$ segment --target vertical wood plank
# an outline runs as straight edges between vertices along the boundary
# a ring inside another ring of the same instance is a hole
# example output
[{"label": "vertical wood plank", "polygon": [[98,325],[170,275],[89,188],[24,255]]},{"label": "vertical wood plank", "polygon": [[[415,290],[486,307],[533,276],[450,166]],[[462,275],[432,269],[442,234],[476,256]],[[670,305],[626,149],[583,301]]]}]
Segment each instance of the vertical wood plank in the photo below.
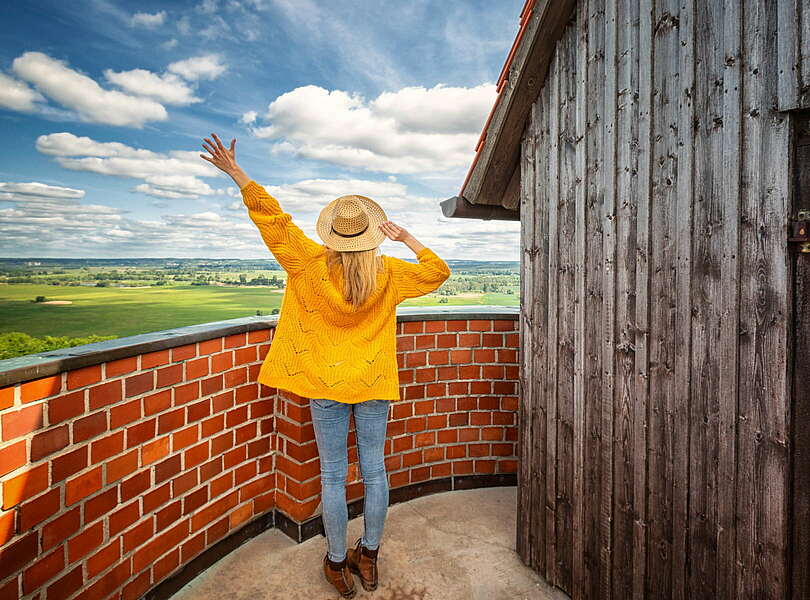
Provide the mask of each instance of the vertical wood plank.
[{"label": "vertical wood plank", "polygon": [[546,516],[546,580],[556,586],[559,581],[557,547],[556,515],[557,505],[557,435],[558,375],[558,333],[559,311],[558,295],[559,263],[559,241],[558,222],[560,195],[560,161],[559,157],[560,123],[560,44],[558,43],[547,82],[550,91],[549,104],[549,241],[548,292],[549,319],[547,344],[548,354],[546,395],[547,401],[546,448],[547,471],[545,512]]},{"label": "vertical wood plank", "polygon": [[559,43],[560,59],[560,110],[559,159],[560,177],[558,231],[559,236],[558,247],[558,295],[559,299],[557,352],[558,356],[557,453],[557,494],[556,519],[558,586],[568,594],[572,592],[573,524],[573,449],[574,318],[576,298],[574,281],[575,253],[576,119],[575,115],[577,66],[576,59],[576,27],[568,25]]},{"label": "vertical wood plank", "polygon": [[787,595],[786,545],[787,425],[788,420],[786,367],[788,305],[786,300],[788,287],[785,230],[789,195],[787,169],[790,163],[787,116],[777,112],[777,58],[772,46],[776,35],[776,5],[765,0],[745,3],[742,43],[748,54],[743,83],[744,122],[743,129],[742,203],[740,210],[740,315],[738,452],[737,457],[738,485],[736,514],[737,524],[738,597],[783,598]]},{"label": "vertical wood plank", "polygon": [[535,355],[532,332],[535,325],[534,309],[540,307],[531,293],[535,274],[535,263],[538,259],[534,233],[537,226],[535,222],[535,148],[536,128],[535,117],[536,103],[534,103],[522,137],[520,167],[520,237],[521,241],[520,316],[519,322],[520,358],[518,420],[517,468],[518,494],[516,512],[516,552],[524,563],[532,567],[530,556],[532,543],[531,534],[531,516],[534,511],[534,501],[531,482],[533,456],[532,451],[532,421],[535,377],[531,369],[532,360]]},{"label": "vertical wood plank", "polygon": [[724,91],[721,189],[724,197],[723,232],[723,248],[721,262],[721,304],[723,311],[719,316],[720,338],[718,405],[717,517],[716,540],[717,573],[715,591],[716,597],[731,600],[736,597],[736,572],[735,547],[736,525],[734,514],[736,491],[736,443],[739,364],[738,359],[739,335],[739,240],[742,131],[742,73],[744,61],[741,43],[742,20],[744,4],[742,0],[726,0],[723,18],[723,38],[724,50],[722,55]]},{"label": "vertical wood plank", "polygon": [[[688,475],[681,470],[683,463],[679,453],[686,455],[684,447],[688,445],[688,430],[683,415],[687,402],[685,397],[677,395],[683,385],[688,384],[688,373],[683,372],[677,354],[689,351],[682,345],[684,332],[678,332],[679,320],[679,301],[677,252],[681,249],[677,244],[678,196],[678,99],[680,84],[677,74],[679,63],[678,7],[674,0],[658,0],[655,5],[653,23],[654,62],[653,87],[654,96],[652,197],[651,201],[650,328],[650,410],[649,439],[650,537],[651,551],[647,553],[648,595],[655,598],[684,598],[683,578],[680,572],[684,560],[682,542],[686,528],[682,512],[685,508],[681,500],[686,489]],[[676,382],[676,376],[686,380]]]},{"label": "vertical wood plank", "polygon": [[638,182],[635,269],[636,292],[635,311],[635,400],[633,420],[633,440],[635,461],[633,499],[636,515],[634,526],[633,594],[634,600],[645,599],[645,583],[648,546],[647,489],[647,429],[650,417],[648,409],[649,387],[649,316],[650,306],[649,287],[650,270],[649,266],[650,250],[650,206],[652,193],[651,180],[651,163],[653,103],[652,92],[653,54],[652,27],[652,2],[641,1],[639,9],[639,48],[648,50],[639,52],[638,147]]},{"label": "vertical wood plank", "polygon": [[601,503],[600,516],[602,524],[600,535],[602,546],[600,560],[602,564],[599,598],[611,599],[612,578],[614,563],[612,559],[613,529],[613,409],[615,366],[614,362],[615,348],[615,326],[616,204],[616,138],[615,127],[617,115],[616,94],[617,90],[616,33],[618,23],[617,0],[606,0],[605,21],[605,48],[604,193],[602,209],[603,248],[602,253],[603,277],[602,332],[601,447]]},{"label": "vertical wood plank", "polygon": [[597,599],[604,566],[601,559],[602,544],[601,539],[603,524],[601,517],[602,495],[601,477],[602,351],[601,337],[603,290],[602,206],[604,201],[604,177],[603,160],[605,149],[603,140],[605,99],[602,87],[605,77],[605,11],[603,1],[589,0],[588,5],[588,24],[587,95],[580,98],[586,112],[585,153],[586,166],[585,177],[585,272],[584,276],[585,294],[581,301],[584,307],[584,325],[585,331],[583,344],[585,433],[583,502],[584,506],[583,552],[584,570],[582,586],[583,598]]},{"label": "vertical wood plank", "polygon": [[635,404],[634,363],[635,259],[637,188],[637,158],[638,120],[637,109],[639,50],[638,43],[639,5],[637,0],[619,0],[617,4],[616,45],[616,139],[615,276],[615,364],[613,458],[613,561],[616,566],[612,578],[612,598],[629,598],[632,594],[632,569],[625,568],[633,563],[634,475],[636,465],[633,442],[633,408]]},{"label": "vertical wood plank", "polygon": [[585,280],[588,257],[586,250],[586,197],[589,175],[587,168],[587,110],[586,99],[588,86],[589,28],[589,0],[581,0],[576,9],[576,51],[577,71],[575,95],[575,220],[574,297],[575,301],[574,332],[573,432],[574,436],[573,498],[572,599],[579,600],[585,596],[585,558],[584,551],[585,517],[584,452],[586,428],[585,407]]},{"label": "vertical wood plank", "polygon": [[537,134],[535,153],[535,226],[533,237],[538,250],[534,276],[531,284],[535,305],[534,309],[533,346],[536,350],[531,362],[531,370],[534,374],[532,428],[533,434],[532,447],[532,493],[534,500],[532,508],[531,530],[535,541],[532,550],[532,564],[541,574],[546,572],[547,545],[550,541],[546,534],[546,512],[545,507],[548,481],[553,480],[554,472],[548,472],[547,448],[548,398],[548,377],[547,368],[549,349],[548,343],[549,301],[549,209],[550,205],[549,146],[549,86],[544,86],[536,104],[535,123]]}]

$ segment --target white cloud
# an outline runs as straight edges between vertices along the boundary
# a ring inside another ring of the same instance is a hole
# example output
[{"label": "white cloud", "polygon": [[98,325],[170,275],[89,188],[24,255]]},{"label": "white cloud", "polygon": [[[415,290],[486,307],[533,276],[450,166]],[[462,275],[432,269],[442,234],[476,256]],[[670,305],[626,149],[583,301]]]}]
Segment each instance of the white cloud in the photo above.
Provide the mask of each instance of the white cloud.
[{"label": "white cloud", "polygon": [[218,8],[218,4],[217,0],[203,0],[197,7],[200,11],[206,14],[212,14],[216,12]]},{"label": "white cloud", "polygon": [[433,88],[413,87],[390,93],[384,93],[370,102],[340,90],[331,91],[312,85],[297,88],[278,97],[269,105],[264,120],[270,124],[252,129],[257,137],[278,140],[272,149],[273,153],[288,152],[304,157],[367,170],[394,173],[414,173],[437,172],[469,166],[481,130],[496,96],[495,85],[485,84],[470,88],[453,88],[439,84]]},{"label": "white cloud", "polygon": [[164,24],[166,16],[166,11],[160,11],[153,14],[140,12],[133,15],[130,20],[130,24],[133,26],[140,26],[148,28],[155,28]]},{"label": "white cloud", "polygon": [[105,175],[141,179],[144,183],[137,185],[133,190],[153,196],[173,198],[196,198],[202,195],[212,195],[218,192],[197,177],[218,177],[222,174],[217,168],[202,159],[197,152],[175,150],[165,154],[143,149],[136,149],[117,142],[99,142],[87,137],[79,137],[66,132],[38,136],[36,143],[37,151],[56,157],[58,164],[67,169],[92,172]]},{"label": "white cloud", "polygon": [[150,97],[162,103],[177,105],[186,105],[202,101],[193,95],[193,91],[186,82],[173,73],[165,73],[161,75],[142,69],[136,69],[128,71],[118,72],[108,69],[103,72],[107,80],[133,95]]},{"label": "white cloud", "polygon": [[244,113],[240,119],[240,122],[247,124],[251,124],[255,122],[258,115],[256,111],[249,111]]},{"label": "white cloud", "polygon": [[42,102],[46,100],[41,94],[31,88],[25,83],[8,76],[0,72],[0,107],[6,108],[16,111],[27,112],[31,112],[37,109],[36,102]]},{"label": "white cloud", "polygon": [[166,120],[168,116],[164,107],[159,103],[147,98],[132,96],[118,91],[102,89],[93,79],[70,68],[63,62],[40,52],[26,52],[14,60],[12,66],[14,71],[19,77],[32,83],[42,92],[65,107],[76,111],[82,121],[141,128],[145,122]]},{"label": "white cloud", "polygon": [[0,182],[0,193],[5,194],[18,194],[24,196],[37,196],[51,198],[71,198],[75,199],[84,197],[86,191],[70,188],[50,185],[38,182]]},{"label": "white cloud", "polygon": [[175,48],[178,44],[178,40],[175,38],[173,38],[163,43],[162,42],[161,46],[166,49],[171,49]]},{"label": "white cloud", "polygon": [[226,69],[220,56],[216,54],[208,54],[190,58],[172,63],[168,66],[168,70],[181,76],[188,80],[195,81],[201,79],[214,79],[220,76]]}]

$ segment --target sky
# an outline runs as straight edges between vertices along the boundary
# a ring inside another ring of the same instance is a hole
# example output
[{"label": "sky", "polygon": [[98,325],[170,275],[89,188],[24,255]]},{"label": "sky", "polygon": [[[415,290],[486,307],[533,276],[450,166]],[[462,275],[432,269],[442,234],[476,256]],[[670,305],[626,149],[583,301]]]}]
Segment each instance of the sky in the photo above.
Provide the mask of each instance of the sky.
[{"label": "sky", "polygon": [[[495,84],[517,32],[523,0],[200,0],[188,2],[71,1],[0,2],[0,21],[7,23],[0,41],[0,122],[5,148],[0,157],[0,257],[69,258],[270,258],[232,179],[201,158],[203,138],[215,133],[228,145],[236,138],[236,160],[251,178],[267,188],[305,233],[320,243],[314,226],[319,212],[331,200],[345,194],[360,194],[378,201],[390,219],[445,259],[519,260],[519,222],[443,218],[439,202],[458,194],[474,157],[474,148],[496,97]],[[381,253],[411,259],[413,253],[400,243],[385,239]]]}]

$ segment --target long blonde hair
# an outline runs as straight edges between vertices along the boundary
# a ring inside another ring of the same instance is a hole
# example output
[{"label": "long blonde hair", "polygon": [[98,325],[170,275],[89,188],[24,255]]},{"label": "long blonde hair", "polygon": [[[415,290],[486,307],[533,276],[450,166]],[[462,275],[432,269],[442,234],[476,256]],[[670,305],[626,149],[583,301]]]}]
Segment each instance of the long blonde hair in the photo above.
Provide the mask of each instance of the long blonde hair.
[{"label": "long blonde hair", "polygon": [[[358,251],[337,251],[327,247],[327,264],[331,277],[338,270],[342,269],[343,277],[343,297],[357,309],[375,291],[377,284],[377,273],[384,272],[384,264],[382,256],[378,254],[379,247],[368,250]],[[333,277],[333,281],[339,280]]]}]

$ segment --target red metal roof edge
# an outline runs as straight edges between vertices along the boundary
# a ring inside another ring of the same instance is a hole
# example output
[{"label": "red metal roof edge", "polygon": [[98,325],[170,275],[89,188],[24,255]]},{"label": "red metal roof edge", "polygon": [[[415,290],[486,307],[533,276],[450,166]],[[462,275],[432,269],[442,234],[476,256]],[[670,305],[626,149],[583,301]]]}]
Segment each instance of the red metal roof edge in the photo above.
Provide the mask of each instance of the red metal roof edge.
[{"label": "red metal roof edge", "polygon": [[480,156],[482,149],[487,137],[488,128],[495,111],[503,94],[504,85],[508,77],[509,68],[522,38],[530,18],[536,0],[526,0],[520,14],[520,26],[508,55],[499,75],[496,86],[497,96],[495,101],[491,109],[475,148],[476,153],[461,188],[459,195],[463,197],[463,193]]}]

